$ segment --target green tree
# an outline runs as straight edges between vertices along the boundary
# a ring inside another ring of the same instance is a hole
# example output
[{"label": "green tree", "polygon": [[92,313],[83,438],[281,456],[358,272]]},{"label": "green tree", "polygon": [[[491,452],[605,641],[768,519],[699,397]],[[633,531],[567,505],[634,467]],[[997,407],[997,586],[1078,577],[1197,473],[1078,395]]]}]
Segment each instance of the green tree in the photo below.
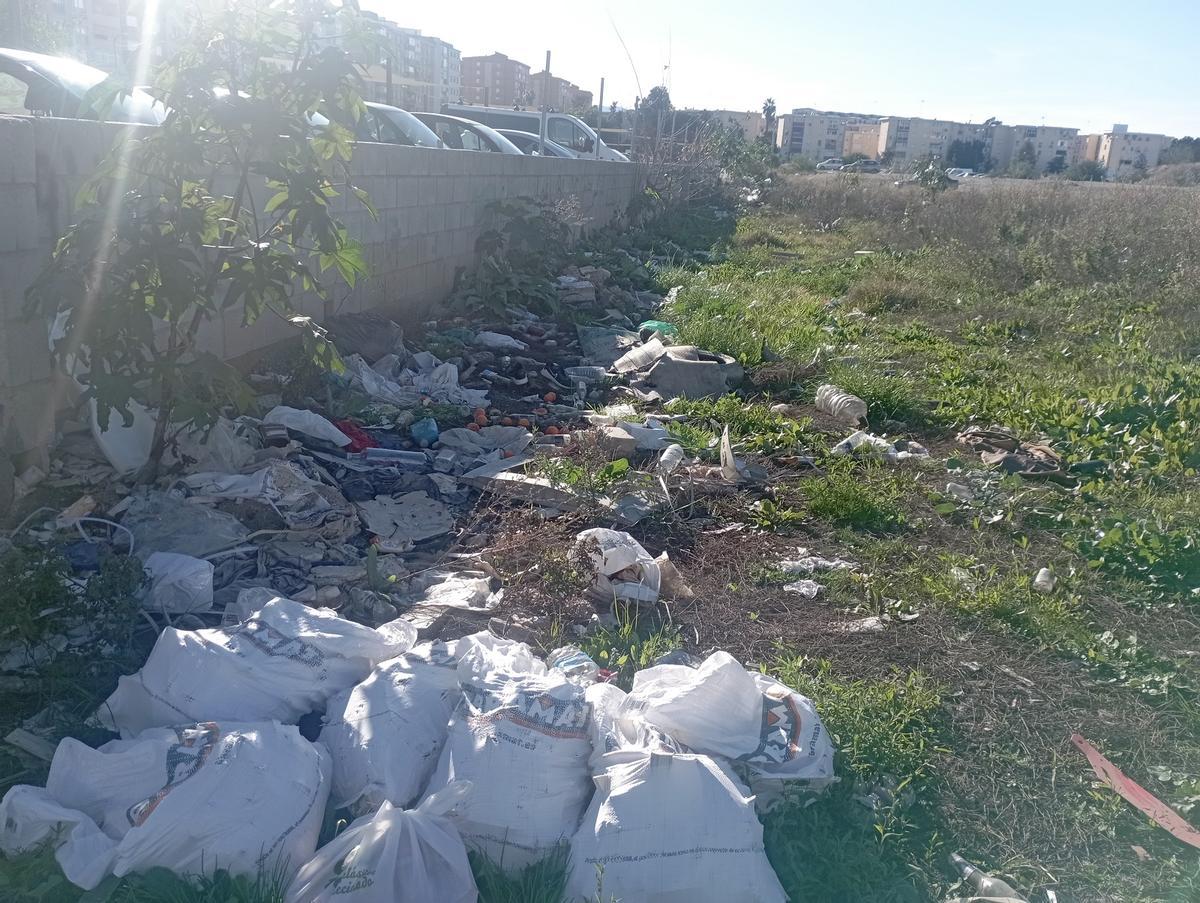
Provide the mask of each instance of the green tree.
[{"label": "green tree", "polygon": [[1085,160],[1077,162],[1069,167],[1066,172],[1066,178],[1073,181],[1094,181],[1101,182],[1106,180],[1107,176],[1105,167],[1097,161]]},{"label": "green tree", "polygon": [[870,159],[867,155],[859,152],[854,152],[843,156],[842,160],[844,164],[850,164],[864,160]]},{"label": "green tree", "polygon": [[1052,175],[1057,175],[1063,173],[1067,168],[1065,156],[1060,155],[1056,155],[1049,160],[1045,169],[1046,173]]},{"label": "green tree", "polygon": [[1037,167],[1037,152],[1032,142],[1027,140],[1022,144],[1010,165],[1006,174],[1011,178],[1036,179],[1039,175]]},{"label": "green tree", "polygon": [[764,131],[758,140],[774,148],[778,120],[776,104],[774,98],[767,98],[764,102],[762,108],[762,113],[764,121]]},{"label": "green tree", "polygon": [[1159,160],[1159,165],[1163,165],[1175,163],[1185,163],[1200,162],[1200,138],[1186,137],[1176,139],[1161,153]]},{"label": "green tree", "polygon": [[983,171],[986,167],[986,143],[980,139],[971,140],[954,139],[946,152],[946,162],[948,166],[970,169],[974,171]]},{"label": "green tree", "polygon": [[[85,206],[57,244],[51,261],[28,291],[29,307],[46,315],[65,314],[66,338],[57,348],[87,370],[81,377],[105,428],[114,410],[130,422],[134,402],[156,411],[157,426],[144,479],[155,477],[163,454],[183,429],[213,423],[223,404],[246,399],[246,390],[233,368],[196,347],[205,322],[239,310],[244,326],[263,316],[276,316],[297,327],[312,355],[331,367],[339,363],[321,328],[294,308],[293,297],[302,289],[327,298],[320,274],[333,269],[351,286],[366,271],[360,249],[333,213],[333,199],[348,191],[369,207],[365,194],[352,185],[348,171],[355,121],[362,110],[358,77],[349,56],[322,36],[354,34],[359,27],[354,3],[336,7],[330,0],[241,0],[211,21],[157,77],[152,91],[169,112],[162,126],[127,136],[116,145],[79,197]],[[107,82],[94,100],[99,108],[120,90]]]}]

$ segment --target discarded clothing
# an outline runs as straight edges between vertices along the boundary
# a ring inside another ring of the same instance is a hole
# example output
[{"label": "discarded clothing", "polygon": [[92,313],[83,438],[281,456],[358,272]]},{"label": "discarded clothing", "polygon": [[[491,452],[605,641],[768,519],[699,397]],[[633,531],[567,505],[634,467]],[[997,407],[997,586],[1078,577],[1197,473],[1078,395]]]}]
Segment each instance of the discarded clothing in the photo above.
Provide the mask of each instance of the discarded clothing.
[{"label": "discarded clothing", "polygon": [[1012,431],[1000,426],[992,426],[988,428],[974,427],[968,428],[958,435],[957,440],[979,453],[981,461],[985,464],[1030,479],[1047,479],[1060,483],[1072,485],[1077,481],[1065,472],[1060,455],[1048,445],[1022,442]]},{"label": "discarded clothing", "polygon": [[379,496],[372,500],[358,503],[357,507],[366,529],[391,545],[408,548],[413,544],[447,534],[454,529],[455,521],[449,509],[444,503],[432,498],[425,492],[411,492],[397,497]]}]

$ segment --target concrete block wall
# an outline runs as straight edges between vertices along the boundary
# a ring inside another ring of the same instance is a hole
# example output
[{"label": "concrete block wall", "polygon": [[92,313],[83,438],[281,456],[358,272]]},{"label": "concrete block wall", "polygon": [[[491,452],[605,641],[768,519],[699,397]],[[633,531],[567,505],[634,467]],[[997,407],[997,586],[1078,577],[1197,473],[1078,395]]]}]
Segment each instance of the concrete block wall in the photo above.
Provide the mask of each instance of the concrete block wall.
[{"label": "concrete block wall", "polygon": [[[367,191],[379,217],[375,219],[352,197],[339,198],[335,207],[351,233],[362,243],[371,274],[354,288],[329,280],[332,305],[341,313],[377,310],[411,323],[429,315],[450,294],[457,271],[477,265],[475,246],[490,202],[523,197],[572,202],[588,229],[605,226],[621,215],[646,182],[647,172],[640,165],[363,144],[356,147],[352,165],[355,184]],[[0,453],[16,457],[18,468],[41,461],[53,436],[55,411],[71,399],[70,387],[51,368],[44,323],[23,319],[24,292],[46,261],[56,239],[73,219],[75,194],[125,127],[82,121],[0,116]],[[231,361],[252,354],[295,335],[289,326],[269,314],[245,329],[236,310],[221,320],[207,324],[200,335],[200,346]],[[298,299],[297,307],[310,316],[322,317],[324,304],[313,295]]]}]

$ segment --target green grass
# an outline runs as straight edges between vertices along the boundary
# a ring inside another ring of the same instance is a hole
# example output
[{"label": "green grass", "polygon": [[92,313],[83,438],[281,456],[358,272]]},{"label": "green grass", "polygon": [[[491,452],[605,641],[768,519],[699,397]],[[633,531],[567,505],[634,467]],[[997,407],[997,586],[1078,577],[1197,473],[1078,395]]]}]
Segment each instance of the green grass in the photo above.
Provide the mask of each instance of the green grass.
[{"label": "green grass", "polygon": [[[877,680],[847,679],[838,675],[830,663],[784,653],[766,670],[812,699],[838,750],[834,768],[843,780],[816,799],[790,798],[780,803],[764,817],[767,854],[792,901],[929,900],[934,884],[926,873],[944,843],[935,830],[934,791],[930,785],[942,747],[941,690],[916,671]],[[881,805],[872,811],[856,799],[883,782],[892,796],[879,796]]]},{"label": "green grass", "polygon": [[639,670],[651,666],[656,659],[682,646],[679,630],[655,623],[639,623],[635,613],[619,614],[616,628],[603,627],[589,633],[579,641],[580,647],[602,668],[617,672],[613,682],[626,691],[630,690],[634,674]]},{"label": "green grass", "polygon": [[832,459],[824,476],[802,480],[800,485],[807,499],[807,509],[810,514],[836,526],[871,532],[888,532],[900,527],[907,521],[902,505],[900,483],[881,465],[876,465],[865,472],[858,470],[845,461]]},{"label": "green grass", "polygon": [[472,851],[469,856],[479,892],[480,903],[559,903],[563,900],[567,881],[570,876],[570,847],[564,844],[555,848],[550,854],[538,861],[514,872],[506,871],[503,866],[484,855]]}]

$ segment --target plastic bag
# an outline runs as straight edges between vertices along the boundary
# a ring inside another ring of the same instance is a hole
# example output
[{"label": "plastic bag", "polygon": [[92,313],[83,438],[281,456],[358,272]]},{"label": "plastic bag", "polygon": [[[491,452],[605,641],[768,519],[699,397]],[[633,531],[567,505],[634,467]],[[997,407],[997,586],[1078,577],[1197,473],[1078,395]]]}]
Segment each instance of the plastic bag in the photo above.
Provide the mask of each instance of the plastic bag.
[{"label": "plastic bag", "polygon": [[810,700],[765,675],[749,673],[727,652],[717,652],[707,658],[697,670],[683,665],[659,665],[637,672],[621,712],[625,717],[639,715],[681,743],[701,753],[725,756],[748,765],[752,773],[775,778],[802,779],[825,783],[833,776],[833,745]]},{"label": "plastic bag", "polygon": [[449,727],[447,740],[429,789],[432,793],[454,781],[469,780],[474,790],[451,816],[468,846],[480,850],[507,869],[519,868],[540,859],[551,847],[574,833],[591,789],[587,766],[591,746],[588,737],[589,712],[583,689],[556,672],[550,673],[524,644],[492,638],[468,648],[457,670],[463,698]]},{"label": "plastic bag", "polygon": [[201,504],[189,503],[177,497],[155,490],[134,493],[120,523],[133,533],[135,554],[144,560],[155,551],[170,552],[203,558],[215,552],[231,548],[244,542],[250,532],[236,518]]},{"label": "plastic bag", "polygon": [[312,411],[302,410],[280,405],[272,409],[263,419],[264,424],[280,424],[292,431],[342,447],[350,444],[351,440],[327,419]]},{"label": "plastic bag", "polygon": [[787,898],[767,859],[763,844],[763,829],[747,791],[725,767],[708,756],[653,753],[611,767],[595,778],[596,793],[571,844],[572,869],[565,899],[572,902],[613,899],[649,903],[783,903]]},{"label": "plastic bag", "polygon": [[69,737],[56,748],[45,788],[26,786],[12,787],[0,805],[0,848],[7,856],[36,851],[48,843],[56,844],[56,858],[69,881],[90,890],[111,873],[118,876],[161,866],[180,874],[196,874],[219,867],[235,874],[253,875],[278,868],[295,869],[315,852],[329,790],[329,758],[322,746],[304,740],[297,729],[276,723],[224,724],[209,722],[188,727],[148,730],[133,740],[117,740],[95,749]]},{"label": "plastic bag", "polygon": [[593,586],[593,596],[611,602],[614,598],[643,603],[657,602],[660,589],[661,576],[659,568],[653,557],[628,533],[604,528],[594,528],[578,533],[575,546],[588,555],[596,570]]},{"label": "plastic bag", "polygon": [[385,802],[374,815],[358,819],[299,870],[285,896],[286,903],[465,903],[475,903],[478,894],[463,840],[445,815],[470,789],[470,785],[462,781],[429,798],[414,810],[405,811]]},{"label": "plastic bag", "polygon": [[214,566],[211,562],[185,555],[161,552],[154,552],[148,556],[145,562],[145,569],[150,573],[151,581],[144,607],[150,610],[174,614],[212,610]]},{"label": "plastic bag", "polygon": [[136,675],[121,677],[114,692],[96,713],[102,725],[127,737],[152,727],[199,721],[204,718],[244,721],[276,720],[294,724],[302,715],[323,706],[329,697],[364,680],[375,664],[404,653],[416,642],[416,628],[404,621],[393,621],[375,630],[341,618],[329,610],[312,608],[279,596],[236,627],[185,631],[168,628],[160,635],[143,668]]},{"label": "plastic bag", "polygon": [[333,761],[332,804],[339,808],[353,805],[360,800],[373,808],[387,801],[406,807],[421,794],[435,767],[446,738],[448,723],[459,697],[457,667],[462,651],[471,644],[470,636],[450,642],[425,643],[376,667],[364,682],[329,699],[321,740],[329,748]]},{"label": "plastic bag", "polygon": [[601,774],[607,767],[639,759],[651,752],[686,753],[687,748],[648,723],[639,715],[623,710],[626,693],[614,684],[596,683],[586,688],[585,696],[591,708],[589,730],[592,751],[589,760],[589,767],[593,775]]}]

